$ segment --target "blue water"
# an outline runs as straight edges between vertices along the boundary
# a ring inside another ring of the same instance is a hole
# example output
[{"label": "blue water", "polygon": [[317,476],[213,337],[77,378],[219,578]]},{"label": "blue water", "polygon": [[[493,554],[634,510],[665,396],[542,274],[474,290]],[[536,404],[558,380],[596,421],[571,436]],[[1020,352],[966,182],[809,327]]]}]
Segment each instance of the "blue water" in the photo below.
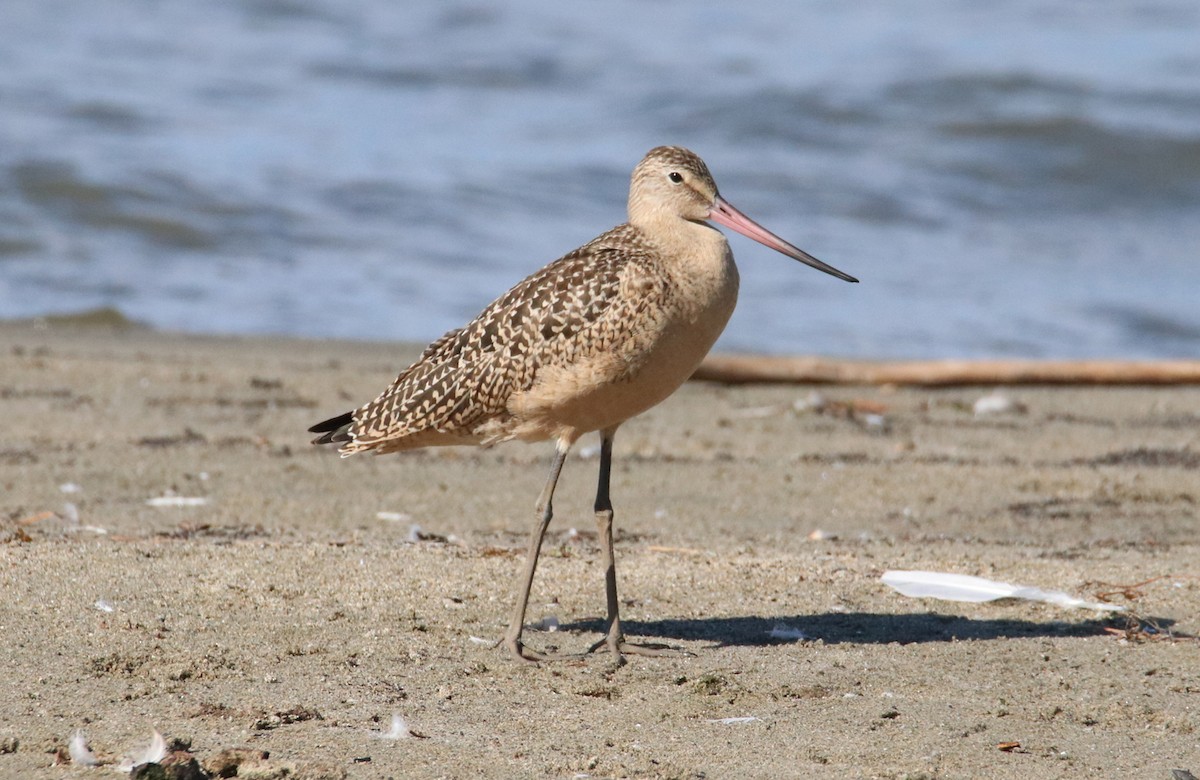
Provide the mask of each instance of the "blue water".
[{"label": "blue water", "polygon": [[849,286],[733,235],[743,281],[740,306],[719,346],[725,349],[874,357],[1195,357],[1200,350],[1200,9],[1195,0],[1132,3],[991,2],[737,2],[476,3],[309,0],[108,0],[104,3],[15,0],[5,3],[0,26],[0,317],[26,317],[108,306],[162,329],[427,341],[460,324],[529,272],[623,220],[629,172],[648,148],[665,142],[689,146],[706,158],[726,198],[776,232],[863,281]]}]

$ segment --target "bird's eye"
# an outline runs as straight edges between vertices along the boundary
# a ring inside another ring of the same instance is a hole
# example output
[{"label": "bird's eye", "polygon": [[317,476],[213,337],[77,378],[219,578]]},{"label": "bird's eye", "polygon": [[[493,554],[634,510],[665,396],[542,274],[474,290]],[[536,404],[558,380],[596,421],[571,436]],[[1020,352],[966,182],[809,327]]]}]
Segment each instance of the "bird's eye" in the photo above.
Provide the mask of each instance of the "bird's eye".
[{"label": "bird's eye", "polygon": [[681,174],[673,171],[668,174],[668,178],[675,184],[679,184],[683,182],[683,178]]}]

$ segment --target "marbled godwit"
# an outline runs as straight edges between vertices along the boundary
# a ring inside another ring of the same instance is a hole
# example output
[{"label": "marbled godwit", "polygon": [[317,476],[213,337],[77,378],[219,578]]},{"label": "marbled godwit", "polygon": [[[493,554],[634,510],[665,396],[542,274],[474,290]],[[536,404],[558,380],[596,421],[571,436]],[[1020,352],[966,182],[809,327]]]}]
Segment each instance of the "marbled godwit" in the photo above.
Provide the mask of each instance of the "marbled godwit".
[{"label": "marbled godwit", "polygon": [[429,446],[554,439],[556,446],[549,476],[537,502],[537,516],[511,620],[502,641],[517,658],[534,661],[553,657],[524,647],[521,639],[527,604],[543,537],[552,517],[552,497],[569,448],[583,434],[599,430],[601,441],[598,487],[594,506],[605,568],[608,633],[587,652],[606,645],[620,664],[624,653],[656,654],[666,647],[628,644],[621,629],[614,560],[609,484],[613,436],[620,424],[664,400],[692,374],[724,328],[735,306],[739,276],[725,237],[705,222],[713,220],[803,263],[850,282],[858,280],[818,260],[764,229],[722,199],[705,163],[691,151],[674,146],[651,149],[633,172],[628,204],[628,221],[541,269],[496,300],[470,323],[439,338],[377,398],[358,409],[312,426],[316,444],[339,443],[344,456],[369,449],[379,454]]}]

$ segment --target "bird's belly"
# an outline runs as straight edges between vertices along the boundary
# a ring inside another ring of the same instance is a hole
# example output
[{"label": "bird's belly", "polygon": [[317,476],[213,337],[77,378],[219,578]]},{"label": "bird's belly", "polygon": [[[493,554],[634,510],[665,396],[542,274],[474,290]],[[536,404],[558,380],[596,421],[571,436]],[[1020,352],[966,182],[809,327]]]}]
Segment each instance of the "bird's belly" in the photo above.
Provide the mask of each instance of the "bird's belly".
[{"label": "bird's belly", "polygon": [[590,431],[611,429],[663,401],[690,377],[720,335],[734,308],[737,287],[735,277],[730,285],[699,307],[667,314],[613,349],[559,366],[543,367],[534,386],[512,398],[508,406],[515,424],[508,432],[508,437],[529,440],[565,437],[569,442]]}]

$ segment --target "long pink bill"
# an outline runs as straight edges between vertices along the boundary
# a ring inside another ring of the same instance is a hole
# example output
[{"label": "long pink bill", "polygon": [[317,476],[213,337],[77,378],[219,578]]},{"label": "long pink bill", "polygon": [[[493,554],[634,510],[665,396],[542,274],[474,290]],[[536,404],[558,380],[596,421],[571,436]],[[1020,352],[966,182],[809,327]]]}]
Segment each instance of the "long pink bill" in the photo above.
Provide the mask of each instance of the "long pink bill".
[{"label": "long pink bill", "polygon": [[819,260],[772,233],[735,208],[718,195],[715,199],[709,215],[710,219],[798,261],[848,282],[858,282],[859,280]]}]

